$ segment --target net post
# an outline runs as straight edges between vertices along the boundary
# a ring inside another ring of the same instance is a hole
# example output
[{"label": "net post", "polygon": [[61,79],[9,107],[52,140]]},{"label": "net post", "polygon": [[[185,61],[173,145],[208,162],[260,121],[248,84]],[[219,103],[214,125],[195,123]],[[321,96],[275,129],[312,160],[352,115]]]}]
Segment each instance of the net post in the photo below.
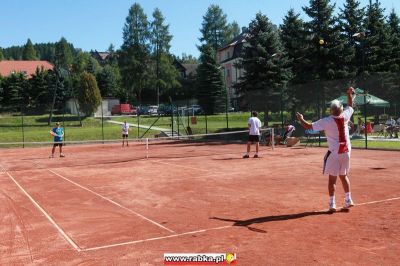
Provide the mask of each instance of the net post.
[{"label": "net post", "polygon": [[275,148],[275,143],[274,132],[274,128],[271,128],[271,139],[272,137],[271,142],[272,150],[276,149]]},{"label": "net post", "polygon": [[149,157],[149,152],[148,154],[149,150],[149,140],[150,139],[146,138],[146,159],[150,158]]}]

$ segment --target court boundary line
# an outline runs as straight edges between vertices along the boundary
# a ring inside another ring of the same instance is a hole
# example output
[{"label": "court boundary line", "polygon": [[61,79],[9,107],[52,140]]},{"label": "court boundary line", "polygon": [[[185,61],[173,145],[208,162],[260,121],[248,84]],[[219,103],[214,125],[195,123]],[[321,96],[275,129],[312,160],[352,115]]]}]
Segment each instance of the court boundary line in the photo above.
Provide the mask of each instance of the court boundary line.
[{"label": "court boundary line", "polygon": [[40,205],[19,183],[2,165],[1,167],[2,169],[9,177],[15,184],[31,202],[47,219],[57,230],[61,235],[76,251],[81,252],[83,249],[62,229],[55,221]]},{"label": "court boundary line", "polygon": [[[204,233],[209,231],[220,230],[231,228],[235,227],[235,225],[228,225],[224,226],[216,227],[213,228],[203,229],[187,232],[176,234],[166,236],[156,237],[138,240],[129,241],[106,245],[96,246],[88,248],[85,248],[80,251],[84,252],[87,252],[117,247],[122,246],[132,245],[140,243],[148,242],[172,238],[193,234]],[[357,206],[362,206],[375,204],[380,203],[393,201],[398,200],[400,200],[400,197],[395,197],[386,199],[367,202],[356,204],[354,205]],[[319,212],[330,211],[327,209],[323,209],[325,210],[313,211],[315,212]]]},{"label": "court boundary line", "polygon": [[151,219],[146,217],[143,215],[133,210],[128,208],[113,200],[94,191],[84,186],[83,186],[76,182],[71,180],[64,176],[50,169],[45,169],[48,171],[59,177],[72,184],[97,196],[107,201],[112,204],[117,206],[129,212],[134,214],[139,217],[151,223],[156,226],[165,230],[171,233],[176,233],[176,232],[170,229]]}]

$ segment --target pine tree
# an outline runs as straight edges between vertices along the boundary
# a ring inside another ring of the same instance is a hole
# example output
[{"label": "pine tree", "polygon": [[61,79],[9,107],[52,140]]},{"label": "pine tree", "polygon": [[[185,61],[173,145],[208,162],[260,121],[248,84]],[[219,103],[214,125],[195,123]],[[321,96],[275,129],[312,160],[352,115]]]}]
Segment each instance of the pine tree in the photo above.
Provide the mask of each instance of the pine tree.
[{"label": "pine tree", "polygon": [[365,12],[363,8],[360,8],[360,2],[356,0],[347,0],[342,8],[340,8],[339,21],[340,30],[341,32],[340,37],[343,44],[343,48],[342,52],[338,55],[342,60],[342,65],[345,69],[349,76],[354,77],[358,72],[362,63],[362,51],[360,46],[357,42],[354,36],[356,34],[364,31],[362,21],[363,23]]},{"label": "pine tree", "polygon": [[241,32],[241,30],[239,24],[235,21],[231,22],[233,23],[228,24],[228,32],[226,42],[227,42],[239,35]]},{"label": "pine tree", "polygon": [[249,37],[246,39],[247,43],[244,49],[241,62],[238,66],[243,69],[245,73],[237,85],[240,91],[248,97],[249,105],[258,109],[262,108],[265,112],[265,122],[268,123],[268,113],[272,110],[278,110],[282,99],[285,95],[286,86],[291,77],[291,72],[288,63],[289,63],[280,40],[278,30],[265,15],[258,13],[253,21],[249,24]]},{"label": "pine tree", "polygon": [[114,97],[119,93],[120,89],[120,80],[119,69],[115,67],[110,65],[107,65],[97,74],[96,79],[102,96]]},{"label": "pine tree", "polygon": [[305,83],[310,79],[309,72],[306,66],[308,65],[306,54],[308,47],[307,33],[305,27],[305,22],[300,18],[300,14],[296,13],[293,9],[290,9],[284,18],[283,23],[280,27],[280,35],[284,48],[287,53],[292,73],[292,77],[288,91],[288,98],[289,100],[293,119],[298,104],[307,102],[310,98],[310,90],[305,86],[297,86],[295,85]]},{"label": "pine tree", "polygon": [[130,9],[123,30],[123,44],[119,53],[119,64],[123,83],[126,89],[127,98],[131,99],[132,101],[135,97],[140,103],[142,91],[149,83],[150,69],[150,36],[149,23],[143,10],[139,4],[135,3]]},{"label": "pine tree", "polygon": [[218,5],[211,5],[207,10],[206,14],[203,17],[202,27],[200,30],[202,36],[199,40],[203,43],[209,45],[216,51],[228,41],[230,37],[230,33],[229,28],[227,22],[227,15],[223,11]]},{"label": "pine tree", "polygon": [[80,77],[80,87],[78,91],[78,100],[81,111],[85,113],[86,115],[90,115],[94,113],[97,109],[101,102],[101,95],[95,78],[91,73],[83,72]]},{"label": "pine tree", "polygon": [[394,9],[392,9],[388,19],[389,33],[391,37],[391,39],[392,53],[390,57],[391,59],[390,66],[389,70],[394,73],[399,72],[400,72],[400,19],[396,13]]},{"label": "pine tree", "polygon": [[36,53],[36,52],[30,39],[28,39],[27,42],[24,47],[22,55],[22,59],[25,60],[36,60],[38,59]]},{"label": "pine tree", "polygon": [[162,14],[160,10],[156,8],[153,13],[153,20],[151,24],[152,48],[152,57],[155,65],[154,78],[154,86],[157,90],[157,105],[159,105],[159,101],[160,95],[164,94],[166,91],[171,89],[180,85],[178,79],[179,74],[176,68],[172,65],[173,58],[171,57],[169,52],[170,48],[170,44],[172,37],[169,32],[169,25],[165,25],[165,19]]},{"label": "pine tree", "polygon": [[51,93],[48,86],[48,72],[46,71],[42,68],[37,68],[35,72],[29,80],[30,86],[30,90],[28,91],[30,100],[29,106],[36,107],[43,105],[48,105],[50,102],[51,97]]},{"label": "pine tree", "polygon": [[215,113],[218,109],[218,104],[222,97],[223,85],[223,80],[221,71],[215,57],[215,52],[210,45],[203,45],[199,48],[201,53],[200,58],[200,63],[198,67],[197,73],[196,90],[196,95],[199,103],[205,112],[205,113],[210,115]]},{"label": "pine tree", "polygon": [[364,41],[365,49],[365,70],[371,73],[375,72],[388,71],[390,67],[391,56],[392,52],[392,47],[390,41],[389,28],[386,24],[386,18],[384,14],[385,10],[381,7],[381,3],[377,0],[373,3],[371,0],[367,9],[367,15],[365,21],[365,27],[367,31],[366,37]]},{"label": "pine tree", "polygon": [[26,106],[28,97],[27,90],[28,92],[28,84],[25,76],[21,73],[14,73],[4,79],[3,90],[3,104],[10,107],[14,110],[18,110],[22,106]]},{"label": "pine tree", "polygon": [[1,46],[0,48],[0,60],[1,62],[4,58]]},{"label": "pine tree", "polygon": [[63,36],[57,44],[56,42],[55,53],[55,63],[57,67],[60,67],[64,69],[69,70],[73,62],[73,55],[71,47]]},{"label": "pine tree", "polygon": [[336,18],[333,16],[335,5],[330,3],[330,0],[309,0],[309,7],[303,7],[303,9],[310,19],[306,24],[309,34],[309,44],[307,54],[308,63],[310,63],[309,68],[312,75],[312,80],[316,80],[320,83],[315,85],[312,96],[311,101],[316,103],[316,108],[318,117],[321,117],[321,109],[325,110],[324,106],[327,98],[337,94],[337,92],[332,88],[327,89],[322,83],[321,81],[332,80],[338,77],[346,76],[347,73],[343,73],[342,63],[340,58],[338,56],[341,52],[343,48],[339,36],[339,29],[336,25]]}]

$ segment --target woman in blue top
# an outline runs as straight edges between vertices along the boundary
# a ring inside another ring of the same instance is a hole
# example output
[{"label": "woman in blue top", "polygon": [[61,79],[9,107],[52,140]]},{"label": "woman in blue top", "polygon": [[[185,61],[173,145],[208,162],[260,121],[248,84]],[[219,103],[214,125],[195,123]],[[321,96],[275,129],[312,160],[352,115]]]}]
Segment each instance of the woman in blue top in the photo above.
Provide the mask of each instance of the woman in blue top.
[{"label": "woman in blue top", "polygon": [[54,158],[54,155],[56,147],[59,146],[60,153],[60,157],[64,157],[66,156],[62,153],[62,149],[63,143],[62,145],[64,134],[64,129],[61,127],[59,122],[57,122],[55,127],[50,131],[50,133],[54,138],[54,142],[52,150],[52,155],[51,153],[50,158]]}]

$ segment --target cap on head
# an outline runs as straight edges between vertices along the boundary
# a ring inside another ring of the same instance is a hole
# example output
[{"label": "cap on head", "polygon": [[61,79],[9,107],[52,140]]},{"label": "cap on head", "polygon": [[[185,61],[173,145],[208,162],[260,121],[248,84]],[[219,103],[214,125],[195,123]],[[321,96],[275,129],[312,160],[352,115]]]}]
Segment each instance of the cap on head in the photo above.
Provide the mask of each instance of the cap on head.
[{"label": "cap on head", "polygon": [[255,111],[253,111],[252,114],[253,117],[257,117],[258,113]]},{"label": "cap on head", "polygon": [[58,122],[54,123],[57,125],[55,126],[60,126],[60,123]]}]

